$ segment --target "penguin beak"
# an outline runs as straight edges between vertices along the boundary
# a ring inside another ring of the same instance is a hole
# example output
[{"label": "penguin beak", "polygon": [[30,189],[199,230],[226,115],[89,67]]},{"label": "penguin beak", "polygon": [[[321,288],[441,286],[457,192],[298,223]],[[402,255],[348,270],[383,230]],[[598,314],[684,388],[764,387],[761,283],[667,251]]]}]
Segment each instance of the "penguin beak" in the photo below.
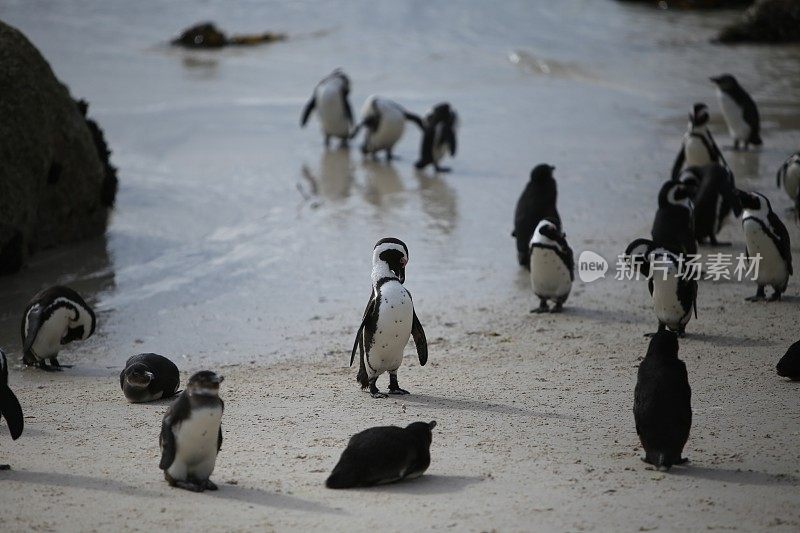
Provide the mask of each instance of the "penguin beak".
[{"label": "penguin beak", "polygon": [[224,377],[225,376],[217,375],[215,379],[212,382],[219,384],[223,382],[224,381]]},{"label": "penguin beak", "polygon": [[400,259],[401,267],[405,268],[406,265],[408,261],[409,260],[405,257],[403,257]]}]

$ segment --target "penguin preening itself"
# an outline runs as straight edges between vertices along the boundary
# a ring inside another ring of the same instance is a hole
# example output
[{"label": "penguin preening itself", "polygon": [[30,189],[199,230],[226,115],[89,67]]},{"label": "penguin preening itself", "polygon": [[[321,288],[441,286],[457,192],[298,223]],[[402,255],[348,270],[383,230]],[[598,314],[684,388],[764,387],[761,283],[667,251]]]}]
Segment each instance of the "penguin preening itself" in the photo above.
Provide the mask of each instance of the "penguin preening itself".
[{"label": "penguin preening itself", "polygon": [[[94,333],[96,326],[96,317],[94,312],[79,294],[71,288],[60,286],[54,286],[39,293],[29,302],[24,312],[21,324],[21,332],[23,347],[23,362],[29,366],[37,366],[44,370],[60,370],[62,367],[56,358],[62,346],[76,340],[86,340]],[[52,363],[52,368],[46,364],[48,360]]]},{"label": "penguin preening itself", "polygon": [[717,85],[717,96],[730,134],[734,141],[734,149],[739,149],[740,143],[746,151],[750,144],[759,146],[763,143],[760,134],[760,117],[756,104],[750,95],[743,89],[734,76],[726,73],[709,79]]},{"label": "penguin preening itself", "polygon": [[429,423],[415,422],[404,428],[393,426],[376,427],[365,430],[352,436],[347,446],[326,482],[328,488],[336,489],[371,486],[420,477],[430,465],[430,447],[432,440],[432,430],[436,425],[435,420]]},{"label": "penguin preening itself", "polygon": [[694,233],[696,242],[703,243],[707,238],[710,245],[717,246],[731,244],[718,242],[716,236],[720,231],[725,220],[732,211],[736,217],[740,216],[742,209],[736,191],[734,176],[728,167],[715,163],[700,167],[689,167],[681,173],[679,181],[688,185],[693,203]]},{"label": "penguin preening itself", "polygon": [[645,451],[644,461],[655,466],[659,470],[667,470],[673,465],[686,463],[688,459],[682,457],[682,452],[689,436],[692,418],[691,403],[691,392],[685,363],[678,358],[678,340],[674,332],[660,330],[651,340],[645,357],[639,366],[634,395],[634,414],[636,430]]},{"label": "penguin preening itself", "polygon": [[790,237],[786,228],[780,219],[774,212],[768,199],[760,193],[749,193],[737,189],[737,194],[743,208],[742,223],[746,245],[746,255],[751,258],[760,255],[756,279],[757,291],[756,296],[745,298],[749,301],[765,300],[765,286],[770,285],[774,291],[768,301],[780,300],[787,287],[789,278],[793,273]]},{"label": "penguin preening itself", "polygon": [[695,103],[689,113],[689,121],[688,130],[684,135],[681,146],[673,166],[672,179],[677,180],[682,170],[691,167],[698,167],[716,163],[727,167],[727,163],[708,128],[709,115],[707,106],[703,103]]},{"label": "penguin preening itself", "polygon": [[[535,230],[530,245],[530,275],[532,290],[540,301],[539,307],[531,311],[536,313],[549,312],[555,313],[560,312],[569,295],[574,277],[574,257],[565,237],[554,220],[546,218],[540,221]],[[555,305],[551,310],[548,306],[548,300],[552,300]]]},{"label": "penguin preening itself", "polygon": [[[0,348],[0,417],[5,419],[9,429],[10,434],[13,440],[18,439],[22,433],[24,428],[24,419],[21,407],[17,398],[8,385],[8,362],[5,354]],[[0,464],[0,470],[7,470],[11,467],[6,464]]]},{"label": "penguin preening itself", "polygon": [[679,181],[667,181],[661,187],[658,198],[658,209],[655,216],[651,233],[653,241],[672,250],[678,251],[686,255],[695,255],[697,251],[697,243],[695,239],[694,220],[694,208],[691,198],[691,192],[689,186]]},{"label": "penguin preening itself", "polygon": [[458,122],[457,114],[448,103],[439,103],[426,116],[424,120],[424,131],[421,144],[419,160],[415,164],[416,169],[422,169],[433,163],[436,172],[449,172],[451,169],[438,165],[448,152],[451,157],[455,156],[457,147],[456,134]]},{"label": "penguin preening itself", "polygon": [[361,119],[351,135],[351,139],[357,136],[362,127],[367,130],[361,150],[364,155],[371,154],[374,158],[379,151],[385,151],[387,162],[393,159],[392,150],[403,134],[406,120],[414,121],[424,133],[426,127],[420,117],[406,110],[396,102],[372,94],[365,102],[361,111]]},{"label": "penguin preening itself", "polygon": [[305,126],[312,111],[316,109],[322,132],[324,136],[326,149],[329,146],[331,136],[341,139],[342,146],[347,146],[354,120],[352,110],[349,101],[350,81],[347,75],[340,69],[337,69],[319,82],[304,109],[301,118],[301,127]]},{"label": "penguin preening itself", "polygon": [[542,219],[547,218],[555,222],[559,230],[561,229],[561,220],[556,207],[557,197],[557,188],[553,173],[556,167],[546,164],[539,164],[531,171],[530,178],[516,205],[514,221],[514,229],[511,235],[516,238],[518,262],[522,266],[529,269],[530,250],[529,246],[535,230]]},{"label": "penguin preening itself", "polygon": [[390,372],[389,394],[410,394],[398,386],[397,371],[402,363],[404,348],[413,335],[421,367],[426,364],[428,357],[427,341],[423,328],[415,312],[411,295],[403,285],[405,278],[405,266],[408,261],[408,247],[397,238],[384,238],[377,242],[373,250],[372,293],[357,333],[351,356],[351,367],[358,349],[360,353],[360,366],[357,379],[363,389],[368,387],[373,398],[387,398],[386,394],[380,392],[376,385],[377,378],[386,371]]},{"label": "penguin preening itself", "polygon": [[[678,253],[650,240],[644,239],[636,239],[625,249],[625,255],[641,273],[648,277],[648,288],[658,321],[658,333],[668,329],[675,332],[681,337],[685,335],[685,327],[691,318],[692,310],[697,317],[696,304],[698,284],[696,280],[691,278],[686,270],[682,271]],[[655,335],[650,333],[645,336]]]},{"label": "penguin preening itself", "polygon": [[794,381],[800,380],[800,340],[791,345],[784,356],[781,358],[776,367],[777,372],[779,376],[788,378]]},{"label": "penguin preening itself", "polygon": [[785,160],[777,172],[777,186],[780,187],[782,181],[785,192],[795,203],[795,216],[800,218],[800,152],[796,152]]},{"label": "penguin preening itself", "polygon": [[222,445],[221,419],[224,411],[224,403],[219,396],[219,387],[224,378],[211,371],[200,371],[190,377],[186,388],[171,405],[164,416],[159,441],[162,455],[159,466],[170,486],[198,492],[206,490],[217,490],[217,486],[209,479],[214,469],[217,455]]},{"label": "penguin preening itself", "polygon": [[120,384],[126,398],[132,403],[141,403],[170,397],[175,395],[180,382],[179,371],[176,365],[166,357],[153,353],[145,353],[130,357],[127,361],[125,367],[120,374]]}]

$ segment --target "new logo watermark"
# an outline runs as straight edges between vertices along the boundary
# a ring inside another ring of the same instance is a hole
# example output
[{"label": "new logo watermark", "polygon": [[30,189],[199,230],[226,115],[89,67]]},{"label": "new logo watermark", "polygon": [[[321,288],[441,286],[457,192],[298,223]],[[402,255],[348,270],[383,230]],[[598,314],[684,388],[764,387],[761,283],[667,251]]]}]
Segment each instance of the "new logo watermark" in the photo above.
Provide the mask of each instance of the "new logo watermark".
[{"label": "new logo watermark", "polygon": [[609,267],[608,262],[600,255],[595,252],[586,250],[580,253],[578,264],[578,274],[581,281],[588,283],[604,277]]},{"label": "new logo watermark", "polygon": [[[680,254],[669,257],[660,255],[647,258],[641,255],[618,255],[615,267],[614,280],[629,280],[650,279],[655,275],[660,275],[664,279],[673,276],[689,280],[716,280],[757,281],[761,255],[748,256],[744,253],[735,254],[712,253],[705,256],[705,263],[702,255]],[[605,277],[609,267],[608,261],[596,252],[585,250],[579,256],[577,267],[579,279],[585,283],[592,282]]]}]

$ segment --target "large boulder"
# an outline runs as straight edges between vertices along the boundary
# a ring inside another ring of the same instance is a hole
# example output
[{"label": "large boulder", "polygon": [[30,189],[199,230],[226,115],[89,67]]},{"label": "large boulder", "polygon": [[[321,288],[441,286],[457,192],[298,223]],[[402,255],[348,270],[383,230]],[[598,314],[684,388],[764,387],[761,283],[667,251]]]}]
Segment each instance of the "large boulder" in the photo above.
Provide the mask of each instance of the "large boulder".
[{"label": "large boulder", "polygon": [[743,42],[772,43],[800,42],[800,0],[762,0],[747,10],[741,20],[723,29],[715,41],[722,43],[739,43]]},{"label": "large boulder", "polygon": [[116,170],[108,161],[109,153],[102,132],[96,124],[85,117],[86,104],[74,101],[66,87],[58,81],[45,59],[19,30],[0,22],[0,275],[18,271],[28,255],[37,250],[98,235],[104,233],[117,188]]}]

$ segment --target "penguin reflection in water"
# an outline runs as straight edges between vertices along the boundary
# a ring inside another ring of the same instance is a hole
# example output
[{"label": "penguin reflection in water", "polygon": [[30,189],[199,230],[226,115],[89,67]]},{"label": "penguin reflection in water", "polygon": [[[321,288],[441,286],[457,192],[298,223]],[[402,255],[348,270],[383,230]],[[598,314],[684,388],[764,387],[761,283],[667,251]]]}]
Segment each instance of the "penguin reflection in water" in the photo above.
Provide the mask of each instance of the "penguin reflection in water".
[{"label": "penguin reflection in water", "polygon": [[[556,221],[552,219],[546,218],[539,222],[532,238],[530,246],[530,274],[531,284],[534,294],[540,299],[540,306],[530,312],[537,313],[549,312],[557,313],[562,311],[562,307],[569,295],[574,277],[574,264],[573,251],[569,246],[564,235],[560,230]],[[551,299],[555,305],[551,310],[546,303]]]},{"label": "penguin reflection in water", "polygon": [[[4,352],[0,349],[0,418],[4,418],[8,426],[12,440],[18,439],[22,433],[24,426],[24,419],[21,407],[17,398],[8,385],[8,365],[6,356]],[[10,469],[9,464],[0,464],[0,470],[6,470]]]},{"label": "penguin reflection in water", "polygon": [[380,392],[376,385],[377,378],[385,372],[389,372],[389,394],[410,394],[398,386],[397,371],[402,363],[404,349],[409,339],[413,335],[421,367],[426,364],[428,357],[427,343],[424,330],[415,312],[411,296],[403,285],[405,278],[405,266],[408,261],[408,248],[401,240],[394,238],[385,238],[378,241],[373,249],[372,292],[357,333],[351,356],[351,367],[358,349],[360,353],[360,367],[356,378],[362,388],[368,388],[373,398],[387,398],[386,394]]},{"label": "penguin reflection in water", "polygon": [[217,455],[222,445],[221,419],[224,409],[224,403],[219,396],[219,386],[224,378],[210,371],[202,371],[193,375],[189,380],[186,388],[169,408],[164,416],[159,440],[162,454],[159,466],[170,486],[177,487],[196,492],[207,490],[217,490],[217,486],[209,479],[214,469]]}]

